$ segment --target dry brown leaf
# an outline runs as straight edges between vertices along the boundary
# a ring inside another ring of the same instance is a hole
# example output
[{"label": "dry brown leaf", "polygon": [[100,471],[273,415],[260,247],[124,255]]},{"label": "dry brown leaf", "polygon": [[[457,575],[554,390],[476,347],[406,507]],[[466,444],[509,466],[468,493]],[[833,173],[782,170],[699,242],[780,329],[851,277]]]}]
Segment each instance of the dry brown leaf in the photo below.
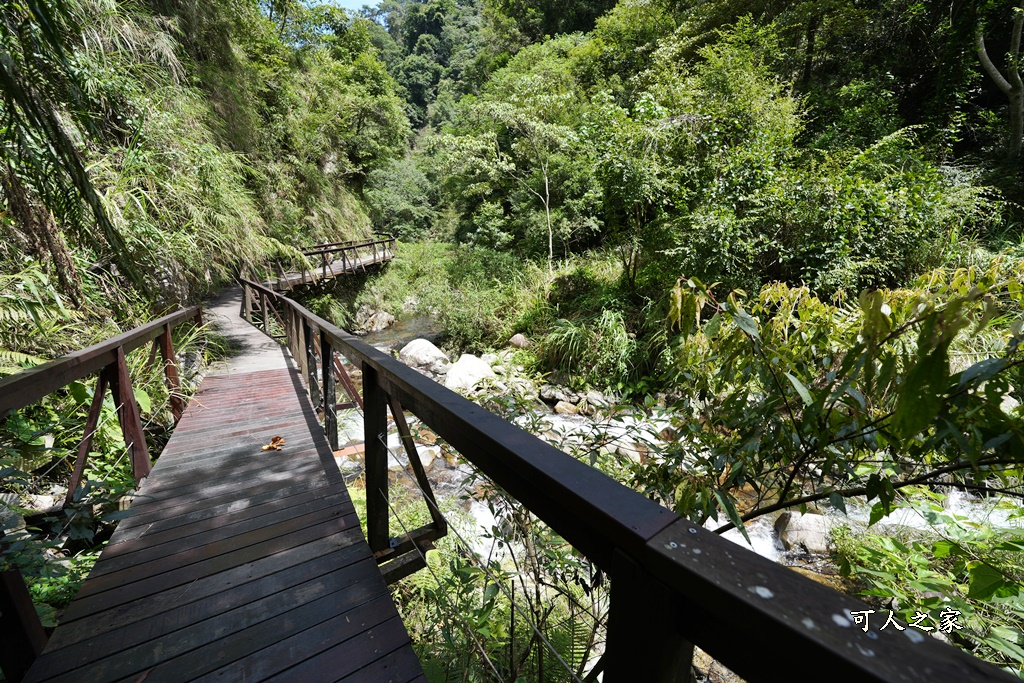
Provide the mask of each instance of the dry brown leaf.
[{"label": "dry brown leaf", "polygon": [[276,451],[280,451],[285,443],[285,439],[280,436],[275,436],[271,439],[269,444],[262,446],[262,451],[268,451],[272,450]]}]

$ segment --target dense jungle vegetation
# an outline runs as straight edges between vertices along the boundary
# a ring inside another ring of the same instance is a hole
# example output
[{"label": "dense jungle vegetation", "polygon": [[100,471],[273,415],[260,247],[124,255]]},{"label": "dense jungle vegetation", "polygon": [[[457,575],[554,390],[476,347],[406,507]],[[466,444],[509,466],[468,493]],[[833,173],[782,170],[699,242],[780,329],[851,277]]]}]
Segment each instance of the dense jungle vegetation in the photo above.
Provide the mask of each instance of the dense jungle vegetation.
[{"label": "dense jungle vegetation", "polygon": [[[642,464],[591,458],[591,462],[692,520],[727,528],[784,508],[844,510],[854,498],[870,506],[872,523],[900,505],[921,510],[940,535],[905,539],[850,535],[835,538],[836,560],[864,596],[898,598],[900,620],[954,606],[964,615],[954,643],[1019,675],[1024,671],[1024,535],[1017,510],[1024,453],[1024,162],[1024,89],[1019,68],[1024,5],[1006,0],[597,0],[386,0],[356,12],[309,0],[13,0],[0,7],[0,372],[7,374],[83,346],[217,291],[241,273],[270,274],[273,262],[296,266],[301,246],[388,232],[400,238],[398,259],[355,289],[308,298],[311,307],[345,325],[358,307],[435,316],[452,351],[502,350],[517,332],[533,343],[515,356],[533,374],[578,390],[599,389],[642,411],[670,404],[675,437]],[[43,610],[65,605],[95,556],[92,541],[118,516],[108,504],[132,487],[110,403],[77,511],[47,516],[5,556],[21,565]],[[404,589],[404,608],[438,630],[415,634],[432,678],[462,680],[441,664],[472,651],[466,635],[435,614],[442,589],[474,618],[474,637],[493,653],[509,649],[507,679],[563,680],[532,653],[534,635],[508,622],[508,603],[473,566],[435,559],[439,583],[421,577]],[[5,505],[66,479],[93,388],[79,383],[7,419],[0,433]],[[564,604],[550,617],[536,593],[535,616],[581,676],[595,646],[594,629],[579,620],[598,611],[590,567],[532,519],[509,508],[503,513],[543,551],[523,589],[557,582]],[[997,528],[958,517],[941,507],[949,488],[1004,499],[1011,524]],[[172,421],[158,372],[139,361],[137,395],[153,442],[164,440]],[[190,329],[176,343],[194,357],[211,352]],[[529,407],[499,396],[492,405],[510,415],[529,415]],[[492,674],[474,662],[473,681]]]}]

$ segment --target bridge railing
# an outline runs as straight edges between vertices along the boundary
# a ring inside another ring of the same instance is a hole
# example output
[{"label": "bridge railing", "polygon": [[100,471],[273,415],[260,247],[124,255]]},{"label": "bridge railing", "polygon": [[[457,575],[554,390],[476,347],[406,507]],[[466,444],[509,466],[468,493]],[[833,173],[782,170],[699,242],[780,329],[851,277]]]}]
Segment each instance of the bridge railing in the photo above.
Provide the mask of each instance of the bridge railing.
[{"label": "bridge railing", "polygon": [[333,264],[340,261],[342,272],[359,269],[365,272],[367,264],[372,264],[388,260],[394,257],[396,242],[396,237],[389,235],[376,235],[373,239],[328,243],[314,246],[302,252],[308,259],[320,261],[321,277],[325,278],[334,275]]},{"label": "bridge railing", "polygon": [[[179,421],[184,408],[172,339],[172,330],[182,322],[190,320],[202,326],[201,307],[195,306],[169,315],[99,343],[13,375],[0,379],[0,420],[5,420],[15,412],[80,379],[99,374],[63,506],[70,504],[81,482],[108,387],[111,393],[135,480],[138,485],[152,470],[140,413],[130,379],[126,358],[128,353],[153,341],[150,362],[160,353],[169,395],[169,403],[175,422]],[[19,680],[45,645],[47,639],[21,575],[16,568],[0,572],[0,630],[4,640],[0,661],[0,666],[8,680]],[[0,545],[4,533],[0,528]]]},{"label": "bridge railing", "polygon": [[[853,615],[871,608],[696,525],[435,382],[317,316],[295,302],[254,282],[242,281],[245,290],[266,298],[281,314],[289,347],[307,375],[314,366],[306,359],[317,336],[326,359],[339,352],[362,370],[364,413],[368,538],[372,550],[385,551],[398,543],[415,544],[418,538],[388,539],[387,408],[409,410],[473,464],[610,576],[611,594],[603,681],[689,682],[694,643],[747,680],[790,680],[946,682],[1018,680],[993,666],[908,626],[883,632],[864,629]],[[325,418],[328,435],[334,426]],[[330,390],[329,376],[321,384]]]}]

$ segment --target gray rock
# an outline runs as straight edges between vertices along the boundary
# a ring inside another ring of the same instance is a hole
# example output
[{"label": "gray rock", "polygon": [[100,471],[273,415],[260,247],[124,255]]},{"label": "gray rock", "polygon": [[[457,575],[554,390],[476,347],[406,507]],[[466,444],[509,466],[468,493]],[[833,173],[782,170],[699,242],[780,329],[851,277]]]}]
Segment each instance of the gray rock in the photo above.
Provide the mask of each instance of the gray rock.
[{"label": "gray rock", "polygon": [[540,396],[543,400],[554,403],[562,401],[576,405],[580,400],[580,396],[567,388],[549,384],[541,385],[540,392]]},{"label": "gray rock", "polygon": [[463,354],[458,361],[449,367],[445,381],[445,387],[457,391],[470,391],[485,379],[492,379],[496,377],[489,365],[479,358],[470,354]]},{"label": "gray rock", "polygon": [[554,407],[554,412],[557,414],[577,414],[578,412],[577,407],[574,405],[565,401],[558,401]]},{"label": "gray rock", "polygon": [[498,355],[491,353],[482,354],[480,358],[489,365],[493,365],[498,362]]},{"label": "gray rock", "polygon": [[[412,340],[399,351],[399,359],[404,363],[412,367],[427,369],[435,373],[447,372],[450,362],[449,357],[428,340],[420,338]],[[443,367],[443,371],[439,369]]]},{"label": "gray rock", "polygon": [[15,532],[20,531],[26,528],[26,522],[22,516],[10,508],[18,506],[18,494],[0,494],[0,533],[11,535]]},{"label": "gray rock", "polygon": [[809,553],[824,554],[829,553],[829,541],[831,529],[837,525],[843,523],[842,520],[824,515],[811,513],[805,514],[787,511],[782,513],[775,522],[775,528],[786,551],[800,546]]},{"label": "gray rock", "polygon": [[631,443],[616,447],[616,454],[638,464],[643,462],[647,455],[647,448],[641,444]]},{"label": "gray rock", "polygon": [[366,305],[362,305],[356,313],[354,321],[356,329],[368,332],[376,332],[384,330],[395,322],[395,317],[385,311],[378,311]]},{"label": "gray rock", "polygon": [[517,333],[510,338],[509,345],[515,348],[522,349],[528,348],[531,344],[530,340],[524,335],[520,333]]},{"label": "gray rock", "polygon": [[441,457],[441,451],[439,446],[431,446],[417,445],[417,451],[421,462],[425,470],[429,470],[434,464],[437,459]]}]

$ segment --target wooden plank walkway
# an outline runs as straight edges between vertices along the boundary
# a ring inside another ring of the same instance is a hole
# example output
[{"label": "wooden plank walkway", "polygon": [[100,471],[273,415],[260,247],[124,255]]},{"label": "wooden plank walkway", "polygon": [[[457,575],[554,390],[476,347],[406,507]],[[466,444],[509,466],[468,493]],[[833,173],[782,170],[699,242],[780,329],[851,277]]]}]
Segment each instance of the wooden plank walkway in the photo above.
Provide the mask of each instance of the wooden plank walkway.
[{"label": "wooden plank walkway", "polygon": [[[255,340],[250,351],[205,379],[131,508],[132,515],[122,523],[25,680],[85,683],[105,681],[290,681],[403,682],[425,680],[404,626],[362,534],[354,508],[320,426],[302,388],[298,371],[285,362],[282,353]],[[274,435],[285,438],[284,451],[261,451]],[[229,298],[221,313],[230,319],[237,300]]]},{"label": "wooden plank walkway", "polygon": [[[300,272],[292,271],[284,273],[282,277],[263,283],[269,288],[282,292],[287,291],[296,286],[314,283],[348,274],[365,273],[369,267],[389,262],[394,256],[392,251],[381,248],[371,254],[353,256],[346,253],[344,257],[334,258],[317,267],[314,272],[306,271]],[[363,250],[369,250],[364,245]]]}]

